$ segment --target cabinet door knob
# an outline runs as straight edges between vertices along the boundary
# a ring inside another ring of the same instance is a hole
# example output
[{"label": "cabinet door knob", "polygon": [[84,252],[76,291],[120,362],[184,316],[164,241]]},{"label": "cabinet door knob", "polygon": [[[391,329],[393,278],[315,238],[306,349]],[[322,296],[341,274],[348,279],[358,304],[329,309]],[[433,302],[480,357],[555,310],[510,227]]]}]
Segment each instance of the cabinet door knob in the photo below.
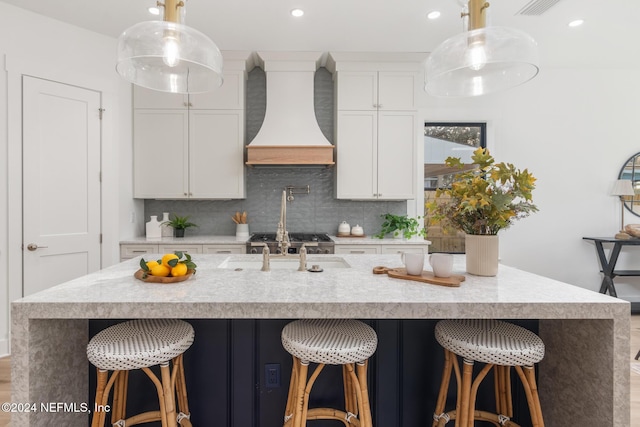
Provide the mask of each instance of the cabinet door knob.
[{"label": "cabinet door knob", "polygon": [[189,106],[187,102],[183,102],[183,106],[187,107],[188,106]]}]

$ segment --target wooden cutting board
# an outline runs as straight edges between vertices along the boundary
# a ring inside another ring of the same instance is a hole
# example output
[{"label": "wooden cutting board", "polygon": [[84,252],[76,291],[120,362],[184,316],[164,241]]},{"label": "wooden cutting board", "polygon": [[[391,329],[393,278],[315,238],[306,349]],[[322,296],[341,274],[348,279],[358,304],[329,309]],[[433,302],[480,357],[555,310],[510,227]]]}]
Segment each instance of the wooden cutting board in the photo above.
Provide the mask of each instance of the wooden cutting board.
[{"label": "wooden cutting board", "polygon": [[373,267],[373,274],[386,274],[390,277],[399,279],[410,280],[451,287],[459,287],[461,282],[465,281],[465,276],[461,275],[451,275],[449,278],[435,277],[433,273],[429,271],[423,271],[420,276],[407,274],[406,269],[404,268],[389,268],[381,266]]}]

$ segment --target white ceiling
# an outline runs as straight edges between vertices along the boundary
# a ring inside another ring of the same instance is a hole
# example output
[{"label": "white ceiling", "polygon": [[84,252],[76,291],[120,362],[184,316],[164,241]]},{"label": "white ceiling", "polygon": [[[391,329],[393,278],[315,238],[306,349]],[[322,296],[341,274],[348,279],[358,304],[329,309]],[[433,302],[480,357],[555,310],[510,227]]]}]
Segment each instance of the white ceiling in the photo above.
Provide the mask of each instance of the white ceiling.
[{"label": "white ceiling", "polygon": [[[459,0],[196,0],[187,0],[186,24],[205,33],[223,50],[288,50],[339,51],[386,51],[429,52],[445,39],[461,31],[462,25]],[[620,67],[640,67],[640,49],[636,41],[634,20],[640,18],[640,0],[561,0],[539,16],[525,16],[517,13],[533,0],[491,0],[490,17],[491,24],[518,28],[532,35],[540,45],[541,66]],[[157,0],[2,0],[7,3],[62,21],[116,38],[122,31],[140,21],[154,19],[147,11]],[[435,21],[427,20],[425,15],[431,10],[441,10],[442,17]],[[570,29],[567,22],[580,17],[587,22],[579,28]],[[305,11],[303,18],[293,18],[288,12],[297,6]]]}]

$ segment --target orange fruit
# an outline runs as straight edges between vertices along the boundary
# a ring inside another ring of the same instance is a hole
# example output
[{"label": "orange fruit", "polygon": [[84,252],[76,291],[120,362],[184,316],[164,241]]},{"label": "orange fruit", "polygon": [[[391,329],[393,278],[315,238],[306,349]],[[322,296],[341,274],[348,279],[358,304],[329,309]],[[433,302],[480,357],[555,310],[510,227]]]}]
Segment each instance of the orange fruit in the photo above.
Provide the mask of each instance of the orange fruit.
[{"label": "orange fruit", "polygon": [[171,274],[173,277],[177,277],[186,275],[188,269],[185,263],[178,263],[176,266],[171,269]]},{"label": "orange fruit", "polygon": [[171,268],[168,262],[173,259],[178,259],[178,256],[172,253],[168,254],[163,255],[162,260],[162,265],[168,268],[169,269]]},{"label": "orange fruit", "polygon": [[169,276],[171,269],[161,264],[152,267],[151,269],[151,275],[154,276],[165,277]]}]

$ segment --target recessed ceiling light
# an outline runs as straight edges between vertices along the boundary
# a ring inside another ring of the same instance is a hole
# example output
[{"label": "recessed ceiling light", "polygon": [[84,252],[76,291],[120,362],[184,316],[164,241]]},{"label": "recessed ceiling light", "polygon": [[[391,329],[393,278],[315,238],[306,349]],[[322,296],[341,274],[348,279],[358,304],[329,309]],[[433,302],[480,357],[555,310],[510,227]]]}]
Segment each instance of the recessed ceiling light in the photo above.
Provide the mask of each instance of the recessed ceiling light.
[{"label": "recessed ceiling light", "polygon": [[295,8],[297,9],[292,9],[290,12],[292,16],[296,17],[300,17],[304,15],[304,11],[301,9]]},{"label": "recessed ceiling light", "polygon": [[153,15],[158,15],[160,14],[160,10],[159,7],[153,6],[148,8],[149,13]]},{"label": "recessed ceiling light", "polygon": [[431,20],[433,20],[438,18],[441,16],[441,12],[436,10],[432,11],[427,14],[427,18]]},{"label": "recessed ceiling light", "polygon": [[584,20],[582,19],[577,19],[570,22],[569,22],[568,26],[571,27],[576,27],[580,26],[584,24]]}]

